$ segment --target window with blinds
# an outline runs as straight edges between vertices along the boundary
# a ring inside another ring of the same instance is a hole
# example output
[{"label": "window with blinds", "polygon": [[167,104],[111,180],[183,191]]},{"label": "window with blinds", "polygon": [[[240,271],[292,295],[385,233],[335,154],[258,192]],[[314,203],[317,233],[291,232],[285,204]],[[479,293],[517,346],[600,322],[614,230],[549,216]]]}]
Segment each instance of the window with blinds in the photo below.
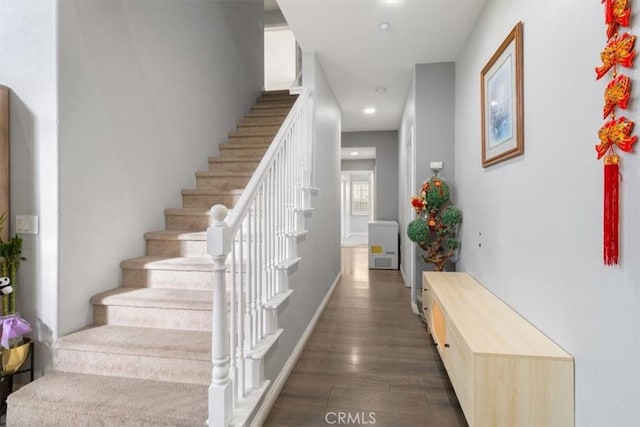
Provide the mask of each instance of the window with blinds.
[{"label": "window with blinds", "polygon": [[369,182],[365,181],[353,181],[352,184],[352,215],[369,215],[370,205],[370,193]]}]

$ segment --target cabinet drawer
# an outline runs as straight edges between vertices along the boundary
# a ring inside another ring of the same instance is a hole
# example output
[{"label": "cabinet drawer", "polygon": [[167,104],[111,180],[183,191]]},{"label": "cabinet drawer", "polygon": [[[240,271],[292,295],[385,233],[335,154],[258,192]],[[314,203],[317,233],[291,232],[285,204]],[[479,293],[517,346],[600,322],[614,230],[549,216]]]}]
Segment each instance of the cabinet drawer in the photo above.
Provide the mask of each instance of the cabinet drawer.
[{"label": "cabinet drawer", "polygon": [[443,360],[453,386],[464,413],[470,424],[472,424],[475,403],[474,394],[474,383],[473,354],[461,336],[459,332],[445,314],[446,336],[446,341]]}]

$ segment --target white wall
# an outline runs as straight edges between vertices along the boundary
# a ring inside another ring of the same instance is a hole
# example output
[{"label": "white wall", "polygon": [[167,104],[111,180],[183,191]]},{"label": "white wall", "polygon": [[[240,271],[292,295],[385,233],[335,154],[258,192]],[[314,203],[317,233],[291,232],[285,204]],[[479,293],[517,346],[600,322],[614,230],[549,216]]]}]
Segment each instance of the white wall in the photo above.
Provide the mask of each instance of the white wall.
[{"label": "white wall", "polygon": [[281,90],[290,88],[296,76],[296,41],[292,31],[288,28],[275,27],[273,28],[267,28],[264,33],[264,84],[265,90]]},{"label": "white wall", "polygon": [[302,259],[297,271],[290,276],[290,286],[294,291],[289,301],[281,310],[279,324],[284,330],[276,348],[267,356],[265,370],[266,378],[275,379],[280,372],[306,327],[340,271],[340,151],[341,123],[339,107],[315,54],[307,52],[303,54],[304,85],[313,85],[315,101],[314,134],[316,148],[316,164],[323,166],[316,169],[315,185],[320,191],[312,202],[315,209],[312,216],[307,219],[308,234],[298,247],[299,253]]},{"label": "white wall", "polygon": [[375,211],[375,220],[389,220],[396,221],[398,218],[398,207],[395,195],[398,187],[398,131],[381,131],[377,132],[347,132],[342,134],[342,147],[376,147],[375,174],[376,200]]},{"label": "white wall", "polygon": [[[596,160],[597,131],[602,124],[602,94],[609,77],[596,82],[594,69],[599,63],[599,54],[605,43],[603,8],[599,1],[539,0],[535,1],[490,1],[456,64],[455,120],[456,198],[464,214],[460,270],[467,271],[575,357],[576,426],[637,426],[640,416],[640,263],[640,195],[637,184],[640,180],[640,159],[637,154],[622,156],[621,213],[621,265],[605,268],[602,261],[602,162]],[[481,168],[480,89],[480,71],[515,24],[521,20],[524,24],[525,155],[486,169]],[[638,118],[638,103],[631,102],[632,109],[623,114],[633,119]],[[624,70],[636,83],[640,76],[636,62],[636,70]],[[639,12],[640,2],[632,2],[634,16]],[[633,88],[633,99],[638,100],[638,86]],[[636,24],[630,31],[638,35]]]},{"label": "white wall", "polygon": [[261,1],[232,2],[188,0],[170,2],[109,0],[99,1],[64,0],[60,2],[59,20],[60,216],[60,332],[64,334],[92,323],[92,313],[89,299],[93,294],[119,286],[119,261],[144,254],[143,232],[164,229],[163,209],[181,206],[180,188],[195,188],[194,172],[207,169],[207,156],[217,154],[217,147],[258,97],[263,81],[263,6]]},{"label": "white wall", "polygon": [[58,160],[56,78],[56,2],[52,0],[5,0],[0,3],[0,83],[11,88],[10,112],[11,190],[11,234],[15,232],[15,214],[39,215],[39,235],[23,235],[23,255],[28,259],[21,263],[19,274],[18,309],[32,325],[34,332],[30,335],[38,342],[36,370],[49,368],[52,357],[51,344],[56,337],[57,321],[58,267],[57,263],[58,219],[58,183],[57,166]]}]

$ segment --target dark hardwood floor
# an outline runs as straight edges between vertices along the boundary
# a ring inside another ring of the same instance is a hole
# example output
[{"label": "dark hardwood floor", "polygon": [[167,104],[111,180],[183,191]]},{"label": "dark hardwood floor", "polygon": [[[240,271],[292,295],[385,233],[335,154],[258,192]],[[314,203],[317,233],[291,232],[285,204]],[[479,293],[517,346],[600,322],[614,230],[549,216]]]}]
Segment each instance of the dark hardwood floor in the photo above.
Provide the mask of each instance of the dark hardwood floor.
[{"label": "dark hardwood floor", "polygon": [[342,277],[299,360],[277,400],[265,424],[270,427],[294,427],[340,425],[373,425],[379,427],[467,426],[465,419],[442,364],[430,338],[419,320],[410,310],[410,291],[403,285],[399,271],[368,270],[367,248],[342,248]]}]

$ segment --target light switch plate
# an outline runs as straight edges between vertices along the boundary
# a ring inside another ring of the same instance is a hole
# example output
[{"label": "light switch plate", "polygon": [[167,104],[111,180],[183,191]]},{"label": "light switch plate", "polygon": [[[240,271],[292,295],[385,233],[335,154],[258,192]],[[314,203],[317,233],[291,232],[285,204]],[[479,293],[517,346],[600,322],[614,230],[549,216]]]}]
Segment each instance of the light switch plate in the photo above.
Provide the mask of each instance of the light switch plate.
[{"label": "light switch plate", "polygon": [[38,216],[32,215],[16,215],[15,224],[17,234],[38,234]]},{"label": "light switch plate", "polygon": [[433,162],[430,162],[430,169],[434,170],[441,170],[443,167],[443,162],[441,161],[437,161]]}]

